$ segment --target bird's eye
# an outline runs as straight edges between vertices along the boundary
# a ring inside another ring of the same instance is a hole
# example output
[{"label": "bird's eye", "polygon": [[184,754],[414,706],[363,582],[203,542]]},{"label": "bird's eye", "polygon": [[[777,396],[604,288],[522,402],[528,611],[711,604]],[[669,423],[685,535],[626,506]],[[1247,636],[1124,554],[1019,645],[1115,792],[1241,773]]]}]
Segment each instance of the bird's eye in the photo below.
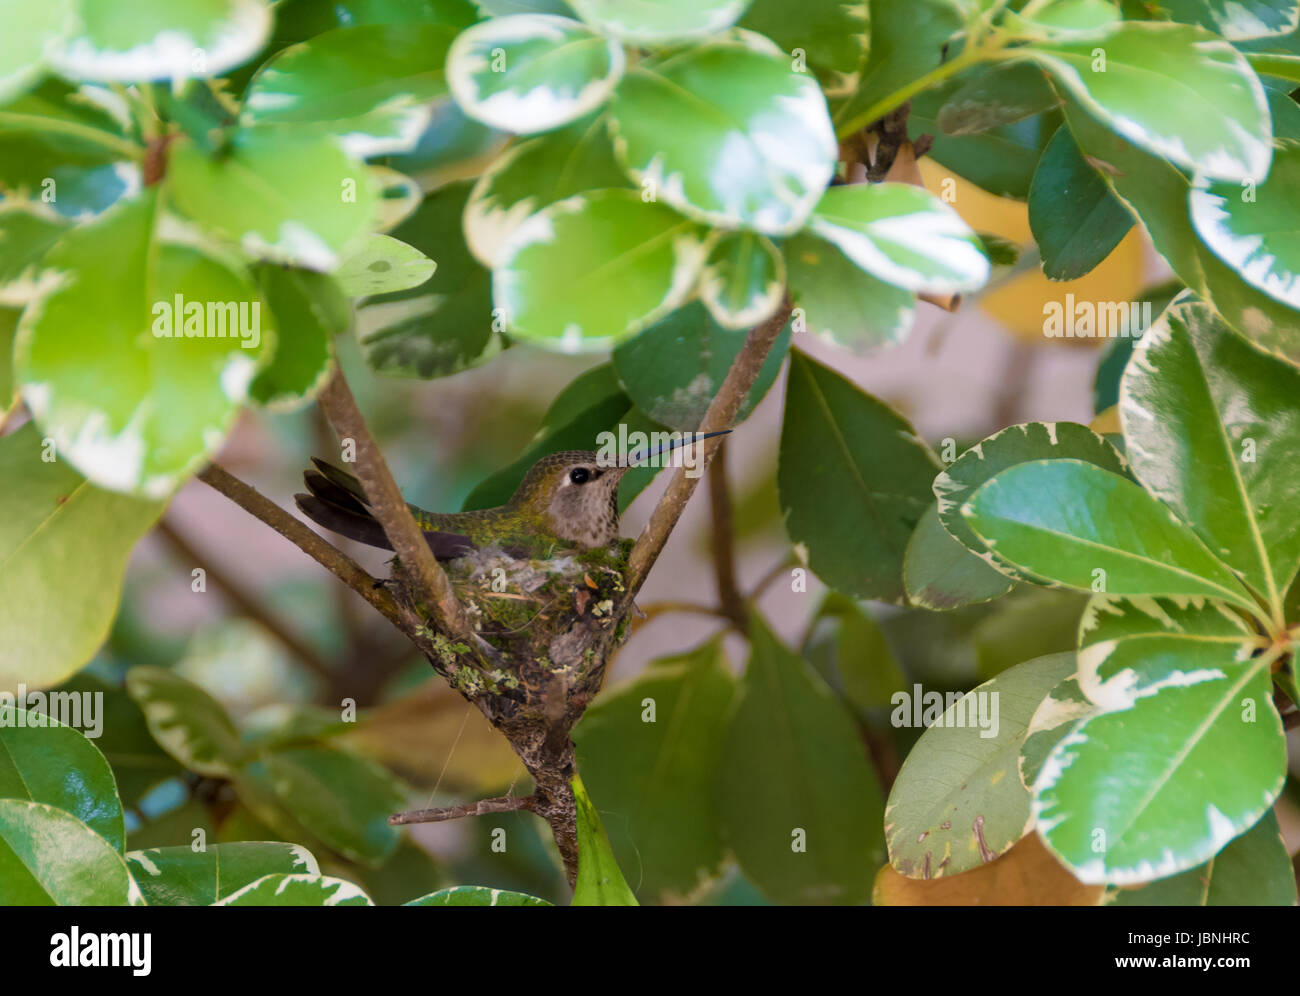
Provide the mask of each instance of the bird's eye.
[{"label": "bird's eye", "polygon": [[590,473],[588,469],[583,467],[578,467],[571,470],[569,477],[572,483],[577,484],[585,484],[590,478]]}]

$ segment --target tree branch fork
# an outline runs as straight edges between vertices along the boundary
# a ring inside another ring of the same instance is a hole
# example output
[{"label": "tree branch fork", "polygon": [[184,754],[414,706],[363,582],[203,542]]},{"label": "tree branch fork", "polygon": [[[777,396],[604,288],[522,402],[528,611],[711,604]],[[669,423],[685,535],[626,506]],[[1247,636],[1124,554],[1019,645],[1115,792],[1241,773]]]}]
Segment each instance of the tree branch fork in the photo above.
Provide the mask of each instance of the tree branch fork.
[{"label": "tree branch fork", "polygon": [[[464,668],[482,672],[511,666],[475,629],[446,572],[433,555],[409,509],[340,369],[320,393],[318,403],[339,439],[355,446],[354,468],[373,513],[395,551],[395,586],[372,576],[346,554],[269,499],[215,463],[201,471],[199,478],[294,544],[359,595],[412,642],[448,680],[506,736],[534,779],[536,791],[529,796],[488,799],[461,805],[396,814],[389,820],[394,826],[439,821],[524,809],[536,813],[550,824],[572,885],[577,869],[576,808],[570,784],[575,765],[570,732],[590,700],[590,689],[571,689],[560,674],[535,691],[545,704],[544,715],[528,724],[502,712],[484,697],[470,694],[456,678]],[[704,441],[698,474],[678,466],[630,553],[624,575],[624,592],[604,630],[612,634],[635,608],[634,600],[723,441],[717,437]],[[741,406],[793,309],[788,296],[774,315],[752,328],[699,426],[700,433],[733,428]],[[719,568],[718,580],[726,618],[739,627],[745,618],[730,566]],[[712,481],[715,525],[725,526],[731,501],[724,481],[725,467],[719,467]],[[611,634],[597,643],[602,653],[612,652],[616,642]],[[597,687],[605,672],[603,659],[591,676]],[[733,555],[729,545],[724,552],[729,566]]]}]

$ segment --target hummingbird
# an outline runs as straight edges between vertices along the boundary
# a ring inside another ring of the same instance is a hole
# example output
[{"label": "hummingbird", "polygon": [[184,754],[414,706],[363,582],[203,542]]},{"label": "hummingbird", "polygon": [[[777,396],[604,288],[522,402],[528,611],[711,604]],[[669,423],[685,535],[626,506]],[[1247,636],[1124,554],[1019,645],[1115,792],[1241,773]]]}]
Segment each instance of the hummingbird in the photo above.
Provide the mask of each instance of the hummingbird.
[{"label": "hummingbird", "polygon": [[[627,471],[643,461],[683,445],[731,432],[727,430],[698,434],[689,434],[646,452],[637,452],[613,465],[592,450],[568,450],[546,455],[533,464],[507,503],[494,508],[453,513],[430,512],[407,504],[437,560],[454,560],[486,546],[499,545],[508,556],[519,558],[547,549],[592,549],[609,545],[619,538],[618,486]],[[295,494],[295,504],[310,519],[330,531],[376,548],[393,549],[380,524],[372,515],[360,481],[350,473],[317,458],[312,458],[315,469],[303,473],[310,494]]]}]

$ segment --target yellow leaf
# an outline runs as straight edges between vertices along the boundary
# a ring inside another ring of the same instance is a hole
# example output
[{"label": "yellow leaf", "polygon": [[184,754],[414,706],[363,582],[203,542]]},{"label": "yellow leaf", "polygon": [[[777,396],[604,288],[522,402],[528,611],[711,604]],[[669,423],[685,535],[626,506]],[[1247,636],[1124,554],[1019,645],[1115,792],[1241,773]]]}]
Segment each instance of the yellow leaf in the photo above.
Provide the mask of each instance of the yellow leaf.
[{"label": "yellow leaf", "polygon": [[1078,882],[1049,852],[1036,834],[1031,832],[1007,852],[992,862],[965,873],[928,880],[906,878],[887,864],[877,874],[873,891],[873,904],[879,906],[1094,906],[1100,904],[1105,891],[1104,886],[1091,886]]}]

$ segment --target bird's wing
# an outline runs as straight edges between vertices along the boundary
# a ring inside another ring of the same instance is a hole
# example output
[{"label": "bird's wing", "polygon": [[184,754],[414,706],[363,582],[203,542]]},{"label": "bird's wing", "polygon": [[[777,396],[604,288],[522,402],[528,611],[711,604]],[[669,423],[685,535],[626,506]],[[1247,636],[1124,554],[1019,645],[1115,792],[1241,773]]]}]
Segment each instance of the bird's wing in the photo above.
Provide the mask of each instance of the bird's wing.
[{"label": "bird's wing", "polygon": [[[307,470],[303,478],[310,494],[295,494],[296,505],[307,517],[327,529],[367,545],[391,551],[392,547],[378,521],[373,518],[359,481],[351,474],[317,458],[312,458],[317,471]],[[467,535],[445,531],[423,530],[424,536],[436,558],[443,560],[455,559],[478,548]],[[413,505],[412,512],[420,512]]]}]

